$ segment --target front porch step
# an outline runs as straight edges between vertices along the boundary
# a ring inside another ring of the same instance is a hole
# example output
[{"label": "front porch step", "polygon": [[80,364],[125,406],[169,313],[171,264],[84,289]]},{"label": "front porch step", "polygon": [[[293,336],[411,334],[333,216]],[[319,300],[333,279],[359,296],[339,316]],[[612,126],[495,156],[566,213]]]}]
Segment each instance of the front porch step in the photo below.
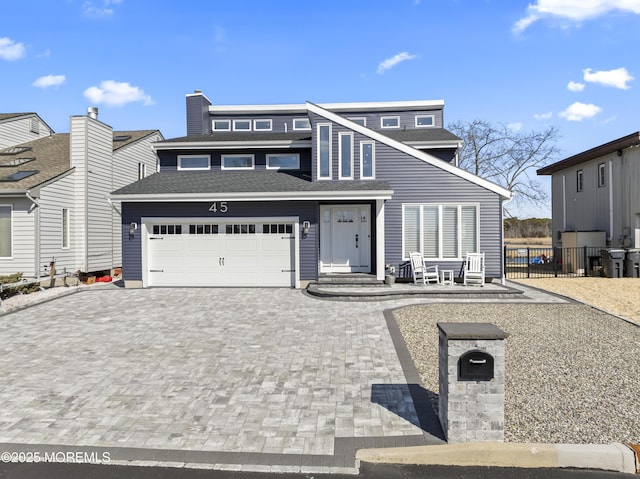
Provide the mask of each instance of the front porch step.
[{"label": "front porch step", "polygon": [[330,274],[323,274],[319,275],[318,280],[313,283],[323,287],[342,287],[340,286],[356,287],[360,286],[365,287],[375,287],[379,286],[381,287],[385,286],[384,281],[378,280],[375,275],[364,273],[334,273]]}]

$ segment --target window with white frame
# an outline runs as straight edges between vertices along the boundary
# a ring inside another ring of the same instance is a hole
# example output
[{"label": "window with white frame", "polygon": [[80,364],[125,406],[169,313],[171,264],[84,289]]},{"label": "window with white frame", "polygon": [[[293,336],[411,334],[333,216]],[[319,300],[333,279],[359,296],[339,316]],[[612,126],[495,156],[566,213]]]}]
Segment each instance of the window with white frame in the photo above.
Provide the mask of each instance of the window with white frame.
[{"label": "window with white frame", "polygon": [[251,120],[247,119],[246,120],[242,119],[242,120],[238,119],[240,120],[233,120],[233,130],[236,131],[251,131]]},{"label": "window with white frame", "polygon": [[146,164],[141,162],[139,162],[138,165],[138,180],[142,179],[142,178],[146,177]]},{"label": "window with white frame", "polygon": [[418,127],[430,127],[434,126],[435,122],[435,118],[434,115],[416,115],[415,120],[415,126]]},{"label": "window with white frame", "polygon": [[583,170],[578,170],[576,173],[576,191],[578,192],[582,192],[583,190]]},{"label": "window with white frame", "polygon": [[177,170],[210,170],[210,155],[178,155]]},{"label": "window with white frame", "polygon": [[373,179],[375,176],[375,143],[372,141],[361,141],[360,144],[360,175],[361,179]]},{"label": "window with white frame", "polygon": [[350,132],[340,132],[338,136],[339,140],[339,179],[353,179],[353,171],[354,167],[353,162],[353,134]]},{"label": "window with white frame", "polygon": [[294,118],[293,121],[293,130],[310,130],[311,128],[311,124],[309,118]]},{"label": "window with white frame", "polygon": [[266,169],[300,169],[300,154],[266,154]]},{"label": "window with white frame", "polygon": [[606,185],[606,167],[605,163],[600,163],[598,166],[598,187],[602,187]]},{"label": "window with white frame", "polygon": [[381,117],[381,128],[399,128],[400,126],[400,117],[398,116],[384,116],[386,117]]},{"label": "window with white frame", "polygon": [[254,169],[254,155],[222,155],[221,163],[221,167],[223,170]]},{"label": "window with white frame", "polygon": [[271,131],[272,129],[272,120],[270,119],[257,119],[255,120],[254,121],[254,131]]},{"label": "window with white frame", "polygon": [[366,117],[348,117],[348,121],[349,120],[362,126],[366,126]]},{"label": "window with white frame", "polygon": [[403,204],[403,259],[408,259],[411,252],[421,252],[426,259],[440,260],[449,259],[455,260],[462,259],[466,254],[479,252],[479,223],[478,219],[479,205],[443,204]]},{"label": "window with white frame", "polygon": [[317,164],[318,171],[317,175],[319,179],[331,179],[331,124],[318,124],[318,142],[317,147],[318,153]]},{"label": "window with white frame", "polygon": [[8,258],[12,257],[12,206],[0,205],[0,258]]},{"label": "window with white frame", "polygon": [[213,120],[213,130],[216,131],[230,131],[231,129],[231,121],[229,120]]},{"label": "window with white frame", "polygon": [[62,212],[61,222],[62,230],[62,248],[67,250],[70,246],[69,241],[70,236],[69,231],[70,233],[69,209],[63,207]]}]

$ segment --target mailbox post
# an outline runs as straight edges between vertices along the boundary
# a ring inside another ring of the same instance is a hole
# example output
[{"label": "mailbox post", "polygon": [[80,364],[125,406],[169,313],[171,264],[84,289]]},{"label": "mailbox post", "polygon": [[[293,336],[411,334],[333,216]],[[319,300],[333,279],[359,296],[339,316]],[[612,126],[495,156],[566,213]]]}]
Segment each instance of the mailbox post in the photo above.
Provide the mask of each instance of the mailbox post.
[{"label": "mailbox post", "polygon": [[505,366],[504,353],[505,349],[504,344],[508,334],[491,323],[438,323],[439,333],[439,419],[448,442],[493,441],[504,441],[504,372]]}]

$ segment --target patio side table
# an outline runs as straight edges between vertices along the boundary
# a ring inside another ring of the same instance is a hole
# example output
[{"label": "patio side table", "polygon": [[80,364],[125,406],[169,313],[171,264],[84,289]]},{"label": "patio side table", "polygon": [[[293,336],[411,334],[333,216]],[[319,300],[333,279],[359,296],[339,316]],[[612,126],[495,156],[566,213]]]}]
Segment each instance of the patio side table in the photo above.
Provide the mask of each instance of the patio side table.
[{"label": "patio side table", "polygon": [[446,285],[453,286],[454,284],[454,275],[453,277],[454,271],[452,270],[441,270],[441,283],[442,285]]}]

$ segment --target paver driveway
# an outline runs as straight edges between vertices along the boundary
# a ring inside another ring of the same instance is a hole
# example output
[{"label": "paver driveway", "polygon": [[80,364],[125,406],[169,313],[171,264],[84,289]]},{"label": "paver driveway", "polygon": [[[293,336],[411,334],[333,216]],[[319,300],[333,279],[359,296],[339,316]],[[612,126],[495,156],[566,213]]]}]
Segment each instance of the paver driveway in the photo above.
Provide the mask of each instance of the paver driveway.
[{"label": "paver driveway", "polygon": [[331,466],[337,440],[369,437],[424,438],[382,311],[401,302],[359,303],[318,301],[291,289],[166,289],[128,290],[114,289],[85,291],[0,317],[0,443],[135,448],[180,451],[225,452],[213,462],[256,462],[245,454],[272,454],[270,461],[277,464],[279,455],[294,455],[304,462],[304,456],[325,458],[313,464]]}]

